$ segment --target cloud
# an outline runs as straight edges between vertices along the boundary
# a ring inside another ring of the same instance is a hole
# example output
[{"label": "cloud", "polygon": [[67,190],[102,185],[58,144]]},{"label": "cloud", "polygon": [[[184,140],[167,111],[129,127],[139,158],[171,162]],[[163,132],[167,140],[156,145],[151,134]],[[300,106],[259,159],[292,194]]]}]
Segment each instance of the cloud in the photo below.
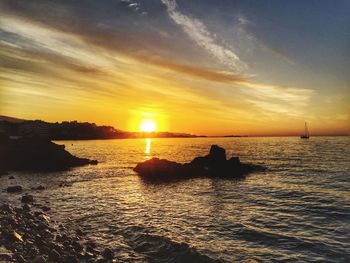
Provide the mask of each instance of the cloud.
[{"label": "cloud", "polygon": [[236,25],[238,33],[242,36],[247,39],[254,45],[256,45],[261,49],[266,52],[268,52],[273,55],[287,63],[293,65],[295,64],[295,60],[292,58],[285,52],[277,48],[267,44],[261,37],[259,37],[255,34],[248,30],[248,27],[252,25],[252,22],[246,18],[243,14],[238,14],[236,17],[237,22]]},{"label": "cloud", "polygon": [[161,0],[163,4],[167,7],[167,11],[171,19],[177,24],[182,27],[185,33],[199,46],[206,50],[223,64],[228,66],[236,72],[242,72],[247,66],[239,57],[234,51],[224,46],[217,44],[214,36],[200,20],[185,15],[179,11],[177,4],[175,0]]},{"label": "cloud", "polygon": [[[38,86],[37,82],[41,80],[46,85],[54,83],[58,86],[85,91],[89,95],[98,94],[99,98],[110,97],[122,99],[119,93],[124,93],[124,99],[135,98],[130,94],[137,90],[144,89],[144,98],[151,98],[151,94],[155,94],[175,100],[189,100],[188,104],[192,103],[198,105],[200,100],[205,107],[212,105],[216,109],[210,109],[213,114],[223,109],[228,113],[231,106],[233,111],[237,112],[237,106],[229,104],[235,99],[224,94],[234,96],[238,93],[245,94],[239,99],[253,105],[260,111],[268,109],[278,112],[285,112],[287,106],[293,114],[293,108],[299,108],[307,103],[312,93],[308,90],[301,90],[296,88],[262,84],[239,73],[231,64],[226,71],[209,68],[194,64],[191,58],[187,60],[189,64],[182,63],[175,59],[155,53],[153,49],[148,49],[149,45],[159,49],[161,45],[150,36],[145,39],[143,34],[138,35],[133,32],[125,32],[110,26],[104,28],[84,27],[78,23],[70,27],[63,22],[57,25],[55,21],[43,22],[20,17],[3,15],[1,19],[1,27],[8,35],[2,42],[6,48],[1,47],[2,53],[1,57],[6,59],[7,79],[12,72],[14,82],[22,75],[26,81],[33,81],[32,85]],[[217,54],[218,50],[227,50],[215,44],[214,39],[204,25],[200,22],[178,14],[189,26],[189,30],[200,30],[195,35],[198,41],[203,38],[207,45],[208,50]],[[173,80],[180,79],[183,85],[174,84],[174,88],[170,90],[167,82],[160,79],[165,76]],[[201,84],[198,90],[191,89],[191,85],[196,82]],[[219,87],[214,92],[209,91],[211,86]],[[137,43],[143,43],[137,50]],[[128,79],[123,78],[124,74],[128,75]],[[242,61],[237,57],[238,64]],[[218,92],[219,89],[228,91]]]}]

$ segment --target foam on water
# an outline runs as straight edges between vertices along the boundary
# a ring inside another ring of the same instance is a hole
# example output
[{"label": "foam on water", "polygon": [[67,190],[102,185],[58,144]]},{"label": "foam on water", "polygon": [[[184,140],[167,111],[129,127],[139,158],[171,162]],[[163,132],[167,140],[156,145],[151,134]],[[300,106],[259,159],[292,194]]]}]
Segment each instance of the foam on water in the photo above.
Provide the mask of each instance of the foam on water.
[{"label": "foam on water", "polygon": [[[47,190],[33,193],[36,199],[50,204],[52,216],[71,225],[80,227],[102,247],[107,246],[119,249],[118,259],[123,262],[202,262],[255,260],[260,261],[305,261],[350,262],[350,137],[320,137],[307,140],[296,138],[218,138],[129,140],[83,141],[57,142],[65,145],[70,152],[79,156],[99,160],[100,164],[49,174],[10,173],[17,179],[9,180],[7,175],[0,178],[2,189],[11,184],[21,184],[28,192],[32,186],[47,185]],[[145,184],[131,169],[138,163],[154,156],[180,162],[187,162],[199,155],[206,155],[211,144],[217,144],[227,149],[228,156],[239,156],[243,162],[250,162],[267,166],[267,172],[251,174],[244,180],[196,179],[167,184]],[[0,199],[18,202],[20,195],[8,195],[2,191]],[[73,182],[71,187],[59,187],[60,182]]]}]

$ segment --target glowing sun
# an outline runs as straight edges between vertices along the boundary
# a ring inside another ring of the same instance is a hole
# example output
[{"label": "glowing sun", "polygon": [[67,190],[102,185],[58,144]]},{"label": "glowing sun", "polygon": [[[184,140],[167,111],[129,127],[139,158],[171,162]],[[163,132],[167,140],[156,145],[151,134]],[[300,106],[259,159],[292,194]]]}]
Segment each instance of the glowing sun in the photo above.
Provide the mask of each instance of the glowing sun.
[{"label": "glowing sun", "polygon": [[143,120],[140,125],[140,130],[143,132],[154,132],[156,129],[156,125],[155,121],[151,120]]}]

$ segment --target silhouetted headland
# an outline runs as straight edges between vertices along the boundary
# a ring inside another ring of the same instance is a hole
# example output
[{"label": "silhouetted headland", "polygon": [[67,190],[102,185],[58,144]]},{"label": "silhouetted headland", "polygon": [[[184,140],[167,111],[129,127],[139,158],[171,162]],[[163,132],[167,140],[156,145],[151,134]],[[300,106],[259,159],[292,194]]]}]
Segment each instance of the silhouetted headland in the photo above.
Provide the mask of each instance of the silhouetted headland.
[{"label": "silhouetted headland", "polygon": [[94,123],[71,121],[67,121],[51,123],[40,120],[23,120],[15,118],[3,116],[0,116],[0,136],[3,136],[17,138],[38,138],[52,140],[83,140],[106,139],[117,139],[140,138],[183,138],[204,137],[206,136],[199,136],[185,133],[163,132],[135,132],[125,131],[117,129],[112,126],[99,126]]},{"label": "silhouetted headland", "polygon": [[63,170],[68,168],[90,164],[97,164],[97,161],[84,158],[80,158],[73,155],[64,149],[64,145],[58,145],[48,140],[24,138],[18,139],[0,138],[0,170],[5,171],[13,170],[18,171],[48,171]]},{"label": "silhouetted headland", "polygon": [[242,178],[247,174],[254,171],[264,170],[264,167],[257,165],[241,163],[239,157],[233,157],[227,160],[226,157],[226,150],[216,145],[212,145],[209,154],[203,157],[196,157],[189,163],[182,164],[164,159],[154,158],[138,164],[134,169],[143,179],[154,181],[164,181],[186,179],[197,177],[209,177],[213,178],[217,177],[224,178]]}]

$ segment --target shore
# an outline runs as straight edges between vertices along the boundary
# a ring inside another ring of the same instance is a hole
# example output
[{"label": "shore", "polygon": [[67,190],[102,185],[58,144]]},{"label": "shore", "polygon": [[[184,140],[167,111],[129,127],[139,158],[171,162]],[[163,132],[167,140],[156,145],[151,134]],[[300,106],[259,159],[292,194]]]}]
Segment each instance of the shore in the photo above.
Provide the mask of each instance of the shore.
[{"label": "shore", "polygon": [[35,263],[56,262],[65,262],[69,263],[80,262],[117,262],[114,258],[114,251],[109,248],[99,250],[96,243],[92,240],[88,239],[85,234],[80,228],[72,229],[61,223],[51,219],[47,212],[51,208],[34,202],[34,198],[30,195],[22,195],[22,201],[23,205],[16,207],[6,203],[2,203],[0,207],[0,231],[1,235],[0,242],[0,262],[17,262],[22,263],[31,262]]}]

